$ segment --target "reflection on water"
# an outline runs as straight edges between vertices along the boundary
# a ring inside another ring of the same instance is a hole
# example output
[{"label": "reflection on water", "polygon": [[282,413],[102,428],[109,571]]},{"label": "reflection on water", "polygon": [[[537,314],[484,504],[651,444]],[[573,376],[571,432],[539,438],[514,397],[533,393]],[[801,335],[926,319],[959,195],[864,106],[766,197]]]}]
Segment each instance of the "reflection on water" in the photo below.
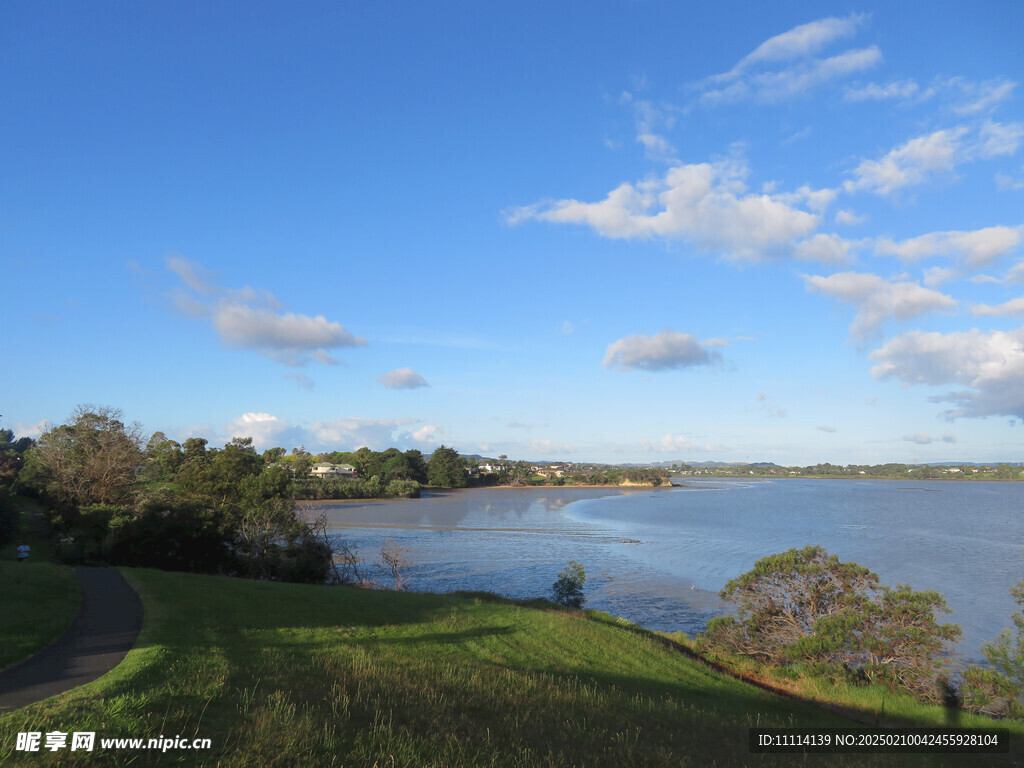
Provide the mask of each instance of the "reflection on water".
[{"label": "reflection on water", "polygon": [[701,632],[709,618],[726,610],[716,596],[726,581],[750,569],[757,558],[812,543],[875,570],[886,584],[908,583],[917,589],[935,589],[945,596],[966,636],[959,650],[967,659],[978,660],[978,646],[1008,624],[1015,606],[1008,591],[1024,574],[1023,484],[1015,483],[860,481],[787,479],[782,481],[694,483],[692,487],[669,490],[588,488],[482,489],[428,495],[419,500],[376,502],[329,502],[322,506],[337,536],[357,545],[365,559],[374,560],[381,542],[388,537],[411,550],[413,588],[430,591],[487,590],[514,597],[548,596],[558,572],[570,558],[586,565],[588,604],[656,630]]}]

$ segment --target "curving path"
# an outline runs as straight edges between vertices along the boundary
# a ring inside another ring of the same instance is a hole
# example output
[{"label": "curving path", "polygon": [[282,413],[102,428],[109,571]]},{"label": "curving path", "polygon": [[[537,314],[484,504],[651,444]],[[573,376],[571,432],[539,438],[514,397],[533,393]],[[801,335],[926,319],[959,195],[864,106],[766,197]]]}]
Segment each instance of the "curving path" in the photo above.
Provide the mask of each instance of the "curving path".
[{"label": "curving path", "polygon": [[125,580],[117,568],[95,568],[75,567],[75,573],[82,590],[82,602],[78,615],[68,630],[49,646],[25,660],[0,672],[0,712],[20,708],[94,680],[117,666],[134,644],[141,628],[143,612],[140,597]]}]

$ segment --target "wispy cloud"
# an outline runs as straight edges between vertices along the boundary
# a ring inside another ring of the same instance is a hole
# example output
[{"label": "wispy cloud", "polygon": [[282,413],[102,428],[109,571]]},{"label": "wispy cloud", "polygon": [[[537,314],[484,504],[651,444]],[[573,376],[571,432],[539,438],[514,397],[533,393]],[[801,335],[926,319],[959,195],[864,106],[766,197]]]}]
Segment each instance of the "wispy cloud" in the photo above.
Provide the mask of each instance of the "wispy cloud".
[{"label": "wispy cloud", "polygon": [[621,370],[626,371],[636,368],[649,371],[661,371],[713,364],[721,361],[722,357],[718,351],[700,342],[693,335],[667,330],[651,336],[643,335],[631,335],[618,340],[608,346],[603,363],[605,367],[617,367]]},{"label": "wispy cloud", "polygon": [[882,61],[882,53],[876,45],[867,48],[851,50],[831,57],[798,64],[782,70],[745,75],[740,79],[724,87],[705,91],[698,101],[705,105],[729,104],[750,100],[760,103],[771,104],[790,100],[804,95],[825,83],[875,67]]},{"label": "wispy cloud", "polygon": [[848,87],[844,92],[844,100],[852,102],[857,102],[871,100],[904,100],[916,96],[921,92],[917,83],[911,80],[903,80],[890,82],[885,84],[869,83],[859,87]]},{"label": "wispy cloud", "polygon": [[859,215],[852,211],[844,209],[836,212],[835,217],[836,223],[841,225],[852,226],[863,223],[867,220],[867,216]]},{"label": "wispy cloud", "polygon": [[805,276],[804,280],[809,289],[828,295],[856,307],[856,315],[849,331],[854,338],[862,339],[879,331],[889,318],[904,320],[932,312],[950,310],[956,306],[956,301],[951,297],[912,282],[886,280],[875,274],[850,272],[842,272],[827,277],[819,276]]},{"label": "wispy cloud", "polygon": [[987,121],[975,128],[963,125],[935,131],[928,135],[916,137],[893,149],[879,159],[863,159],[852,173],[853,178],[844,182],[844,189],[850,193],[865,191],[880,195],[889,195],[902,188],[921,184],[936,178],[950,175],[959,164],[1016,153],[1024,136],[1024,125],[1017,123],[999,123]]},{"label": "wispy cloud", "polygon": [[853,172],[854,178],[845,182],[844,187],[849,192],[868,191],[884,195],[906,186],[920,184],[938,173],[949,173],[954,168],[961,138],[968,132],[966,127],[936,131],[927,136],[917,137],[894,149],[878,160],[863,160]]},{"label": "wispy cloud", "polygon": [[304,374],[300,372],[289,372],[284,375],[285,379],[295,382],[296,385],[305,390],[313,390],[315,386],[314,381]]},{"label": "wispy cloud", "polygon": [[727,80],[734,79],[753,66],[769,62],[783,61],[815,54],[837,39],[852,36],[870,17],[866,14],[852,14],[845,18],[831,17],[800,25],[768,39],[744,57],[728,72],[721,75],[713,76],[711,80]]},{"label": "wispy cloud", "polygon": [[221,288],[215,284],[209,272],[194,262],[176,256],[167,259],[168,269],[178,276],[191,293],[178,289],[171,292],[172,299],[180,310],[194,317],[208,320],[226,347],[254,350],[277,362],[292,366],[302,365],[312,360],[327,364],[337,363],[328,350],[366,345],[365,339],[351,334],[339,323],[327,320],[323,315],[311,316],[293,313],[278,313],[282,306],[279,300],[268,291],[254,289],[248,286],[238,289]]},{"label": "wispy cloud", "polygon": [[918,432],[913,434],[904,436],[902,440],[921,445],[930,444],[934,442],[939,441],[946,443],[953,443],[957,442],[956,436],[950,433],[946,433],[937,438],[923,432]]},{"label": "wispy cloud", "polygon": [[882,55],[876,46],[850,50],[825,58],[813,58],[833,42],[853,35],[870,17],[865,14],[853,14],[844,18],[831,17],[800,25],[766,40],[745,56],[729,71],[707,78],[697,85],[703,91],[698,101],[706,106],[751,100],[762,103],[773,103],[797,97],[824,83],[873,67],[881,61]]},{"label": "wispy cloud", "polygon": [[946,86],[960,92],[962,99],[951,107],[954,112],[961,115],[973,115],[990,112],[1012,95],[1017,83],[1003,79],[992,80],[979,83],[972,82],[962,77],[957,77],[946,80]]}]

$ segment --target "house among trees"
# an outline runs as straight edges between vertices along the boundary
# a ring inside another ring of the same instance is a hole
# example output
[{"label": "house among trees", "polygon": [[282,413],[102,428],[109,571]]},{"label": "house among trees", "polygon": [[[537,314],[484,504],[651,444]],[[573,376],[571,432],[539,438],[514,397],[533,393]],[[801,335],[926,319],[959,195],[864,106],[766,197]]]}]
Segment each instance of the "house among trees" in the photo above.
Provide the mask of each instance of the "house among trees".
[{"label": "house among trees", "polygon": [[351,464],[337,464],[322,462],[314,465],[311,469],[309,473],[311,477],[328,478],[353,478],[357,476],[357,471]]}]

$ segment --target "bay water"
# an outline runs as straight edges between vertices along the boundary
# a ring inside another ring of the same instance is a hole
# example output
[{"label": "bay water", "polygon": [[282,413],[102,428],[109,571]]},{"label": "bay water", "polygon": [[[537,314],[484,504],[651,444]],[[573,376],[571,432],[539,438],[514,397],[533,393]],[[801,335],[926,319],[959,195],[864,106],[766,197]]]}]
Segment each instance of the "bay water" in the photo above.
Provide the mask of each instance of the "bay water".
[{"label": "bay water", "polygon": [[[368,562],[377,561],[380,545],[388,539],[408,550],[411,588],[424,591],[484,590],[515,598],[549,596],[559,570],[572,558],[585,565],[587,605],[655,630],[700,633],[710,618],[729,612],[717,595],[727,581],[751,569],[756,559],[794,547],[821,545],[844,561],[855,561],[877,573],[885,584],[940,591],[954,612],[943,619],[961,624],[965,635],[957,651],[959,664],[983,661],[978,647],[1010,624],[1010,613],[1017,608],[1008,590],[1024,576],[1024,483],[956,481],[823,480],[796,478],[775,480],[694,481],[672,489],[604,488],[488,488],[426,494],[418,500],[322,502],[333,536],[348,541]],[[369,574],[385,584],[382,571]]]}]

